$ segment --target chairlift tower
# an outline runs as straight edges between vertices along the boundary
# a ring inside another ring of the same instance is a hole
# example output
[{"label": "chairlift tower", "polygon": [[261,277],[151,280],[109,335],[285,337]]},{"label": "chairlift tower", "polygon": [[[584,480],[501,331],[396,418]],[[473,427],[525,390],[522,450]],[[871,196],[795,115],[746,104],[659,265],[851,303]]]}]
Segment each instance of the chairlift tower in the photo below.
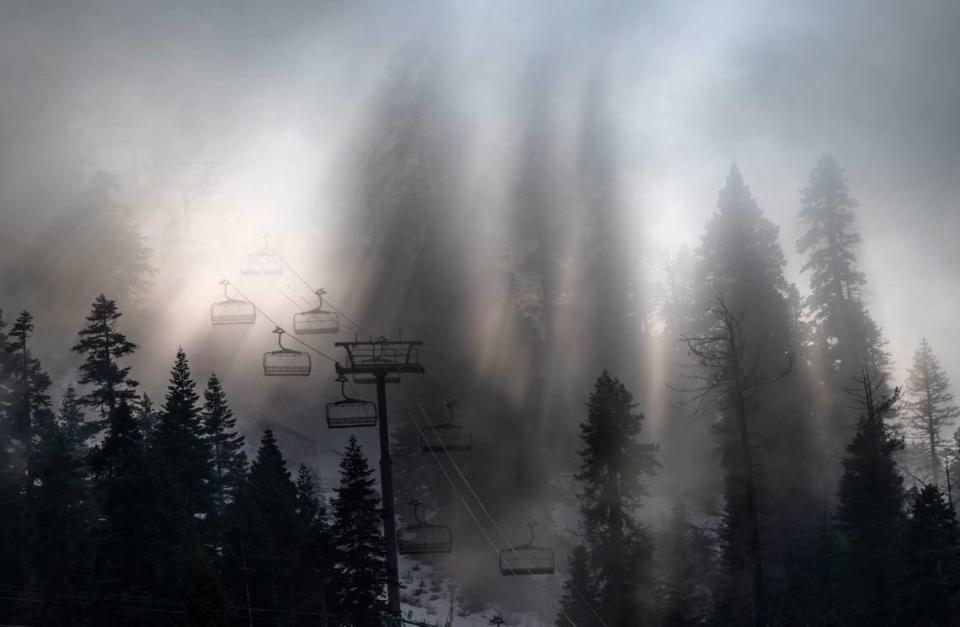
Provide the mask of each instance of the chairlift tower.
[{"label": "chairlift tower", "polygon": [[426,371],[417,357],[417,348],[422,345],[422,341],[391,341],[384,337],[366,341],[336,342],[335,346],[343,348],[346,352],[346,365],[335,362],[336,374],[343,376],[352,376],[356,383],[367,384],[376,384],[379,422],[380,468],[383,507],[382,512],[386,550],[388,613],[399,620],[401,616],[397,537],[394,503],[392,464],[389,442],[389,428],[386,398],[386,384],[398,382],[403,373],[422,374]]}]

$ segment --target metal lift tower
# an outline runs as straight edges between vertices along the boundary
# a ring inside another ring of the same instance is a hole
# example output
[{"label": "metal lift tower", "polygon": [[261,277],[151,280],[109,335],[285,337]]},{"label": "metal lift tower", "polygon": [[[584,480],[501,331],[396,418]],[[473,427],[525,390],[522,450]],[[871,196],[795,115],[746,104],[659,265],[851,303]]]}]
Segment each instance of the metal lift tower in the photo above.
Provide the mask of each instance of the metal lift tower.
[{"label": "metal lift tower", "polygon": [[389,440],[389,429],[386,398],[386,383],[398,383],[402,373],[421,374],[425,372],[417,357],[417,348],[423,344],[419,341],[390,341],[384,337],[375,340],[346,342],[336,342],[335,346],[345,348],[347,360],[345,366],[336,361],[335,367],[338,375],[352,376],[355,382],[361,384],[376,384],[377,390],[380,454],[380,468],[383,509],[383,519],[386,554],[388,601],[388,612],[398,620],[401,616],[400,597],[392,468]]}]

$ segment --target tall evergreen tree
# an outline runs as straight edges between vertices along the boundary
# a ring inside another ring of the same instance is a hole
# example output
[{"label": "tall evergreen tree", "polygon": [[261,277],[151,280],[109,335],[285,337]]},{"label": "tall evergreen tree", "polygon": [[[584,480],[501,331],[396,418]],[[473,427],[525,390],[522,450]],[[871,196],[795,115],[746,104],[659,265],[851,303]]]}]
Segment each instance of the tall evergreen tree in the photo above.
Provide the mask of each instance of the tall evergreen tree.
[{"label": "tall evergreen tree", "polygon": [[710,599],[710,588],[713,572],[713,542],[707,532],[691,523],[684,507],[677,505],[673,510],[665,532],[658,538],[657,551],[658,571],[659,624],[663,627],[691,627],[704,624],[709,617]]},{"label": "tall evergreen tree", "polygon": [[80,368],[81,374],[80,383],[94,385],[93,389],[83,399],[85,405],[99,408],[102,420],[113,415],[119,400],[132,400],[137,382],[129,378],[129,367],[120,367],[118,360],[133,353],[138,347],[116,328],[118,320],[122,315],[118,310],[115,302],[100,294],[93,303],[90,314],[86,318],[87,324],[80,330],[78,340],[72,349],[86,357]]},{"label": "tall evergreen tree", "polygon": [[765,589],[783,587],[809,564],[804,537],[816,533],[817,511],[825,507],[826,494],[817,494],[820,466],[814,440],[813,410],[801,363],[791,358],[799,353],[799,331],[795,326],[791,303],[792,288],[784,276],[785,257],[778,241],[778,229],[763,213],[734,164],[719,194],[716,213],[708,222],[698,253],[697,320],[687,345],[699,366],[694,387],[706,386],[696,395],[703,402],[701,409],[715,415],[724,484],[724,523],[721,527],[721,571],[729,586],[719,607],[731,609],[733,624],[765,624],[771,616]]},{"label": "tall evergreen tree", "polygon": [[200,526],[211,511],[208,487],[209,475],[209,452],[203,433],[197,395],[186,355],[182,349],[178,350],[172,369],[163,407],[149,441],[149,455],[160,481],[160,496],[163,512],[159,521],[165,540],[173,550],[167,556],[163,570],[169,596],[180,598],[187,592],[182,586],[188,580],[200,541]]},{"label": "tall evergreen tree", "polygon": [[586,548],[580,545],[571,553],[568,564],[568,573],[563,585],[560,601],[560,611],[555,621],[557,627],[594,627],[602,624],[596,613],[601,604],[594,589],[593,575],[590,569],[589,556]]},{"label": "tall evergreen tree", "polygon": [[656,446],[639,442],[644,416],[636,412],[633,397],[620,381],[604,371],[596,381],[587,404],[587,417],[581,426],[580,472],[576,477],[581,484],[580,511],[583,526],[586,531],[585,543],[596,578],[596,589],[605,623],[612,627],[642,624],[650,616],[652,544],[645,529],[634,514],[646,493],[643,478],[653,474],[657,465],[655,460]]},{"label": "tall evergreen tree", "polygon": [[835,524],[844,541],[842,549],[843,589],[838,596],[843,624],[851,627],[885,625],[894,614],[899,562],[901,558],[899,550],[905,519],[903,511],[904,492],[902,479],[894,456],[904,445],[886,422],[899,398],[900,391],[896,388],[890,396],[883,396],[884,384],[871,370],[865,368],[857,379],[858,389],[852,391],[861,412],[855,436],[847,448],[847,455],[843,461],[844,471],[839,488],[839,506]]},{"label": "tall evergreen tree", "polygon": [[73,449],[86,452],[90,438],[93,434],[94,426],[86,422],[81,401],[73,385],[68,385],[61,402],[58,419],[64,435]]},{"label": "tall evergreen tree", "polygon": [[94,532],[96,545],[95,591],[103,593],[121,593],[136,597],[150,597],[157,588],[156,566],[161,548],[156,528],[158,516],[156,491],[157,483],[152,474],[145,452],[143,440],[126,399],[120,398],[110,418],[104,440],[91,451],[90,464],[94,474],[94,491],[98,504],[99,518]]},{"label": "tall evergreen tree", "polygon": [[238,464],[238,456],[244,446],[244,437],[236,432],[236,420],[229,406],[221,383],[216,374],[212,373],[209,378],[204,393],[204,403],[202,411],[202,429],[210,455],[210,481],[209,488],[213,500],[212,509],[216,525],[218,525],[235,496],[235,487],[238,483],[238,473],[243,471]]},{"label": "tall evergreen tree", "polygon": [[939,483],[944,449],[943,430],[953,425],[956,418],[960,417],[960,408],[954,402],[954,396],[949,390],[949,380],[925,337],[914,355],[912,368],[908,371],[906,386],[907,399],[905,404],[908,411],[907,424],[911,433],[927,450],[929,457],[929,471],[934,483]]},{"label": "tall evergreen tree", "polygon": [[148,394],[144,392],[139,396],[135,413],[139,428],[144,438],[147,439],[151,437],[157,418],[158,413],[152,400]]},{"label": "tall evergreen tree", "polygon": [[81,608],[76,596],[82,594],[89,579],[92,554],[89,542],[89,533],[93,521],[85,456],[87,449],[67,432],[65,425],[51,422],[41,427],[38,439],[34,472],[29,492],[31,585],[38,596],[45,597],[55,591],[64,597],[64,603],[58,603],[48,597],[43,607],[43,621],[52,624],[77,625],[81,623]]},{"label": "tall evergreen tree", "polygon": [[297,511],[300,521],[302,537],[299,551],[300,561],[297,593],[295,597],[295,606],[299,611],[312,612],[326,615],[336,602],[332,594],[334,587],[332,582],[334,561],[332,538],[327,515],[326,507],[313,473],[307,466],[300,464],[296,481],[297,493]]},{"label": "tall evergreen tree", "polygon": [[904,546],[902,571],[897,587],[898,594],[897,613],[899,625],[955,625],[960,617],[960,530],[953,507],[948,504],[943,491],[934,484],[929,484],[922,487],[913,498]]},{"label": "tall evergreen tree", "polygon": [[822,365],[821,377],[829,392],[827,412],[831,419],[830,432],[834,437],[843,437],[847,426],[843,387],[860,366],[864,365],[886,375],[891,365],[882,332],[867,310],[863,299],[866,283],[865,275],[857,267],[855,250],[861,239],[853,229],[854,221],[853,210],[859,205],[851,194],[843,171],[832,156],[824,155],[818,161],[800,195],[800,219],[808,229],[797,243],[797,252],[809,255],[801,271],[810,272],[811,293],[807,303],[816,325],[816,352]]},{"label": "tall evergreen tree", "polygon": [[236,512],[229,530],[229,556],[227,561],[232,572],[228,578],[237,594],[242,596],[241,603],[249,607],[264,608],[277,614],[279,623],[293,612],[293,596],[297,583],[300,542],[300,521],[297,514],[297,491],[272,431],[268,428],[262,436],[260,445],[245,482],[232,509]]},{"label": "tall evergreen tree", "polygon": [[13,437],[17,440],[21,454],[20,466],[29,474],[33,459],[34,445],[40,421],[48,423],[53,419],[48,391],[51,384],[51,380],[36,358],[31,354],[28,344],[34,328],[32,315],[26,311],[22,311],[12,327],[9,336],[12,340],[8,346],[10,367],[12,375],[9,385],[7,406],[8,418],[11,424]]},{"label": "tall evergreen tree", "polygon": [[374,627],[380,624],[380,614],[385,610],[384,587],[386,580],[385,547],[382,533],[379,508],[380,500],[373,488],[374,484],[373,473],[355,437],[351,436],[340,464],[340,483],[333,504],[333,535],[336,554],[336,588],[337,612],[346,617],[344,624],[359,627]]}]

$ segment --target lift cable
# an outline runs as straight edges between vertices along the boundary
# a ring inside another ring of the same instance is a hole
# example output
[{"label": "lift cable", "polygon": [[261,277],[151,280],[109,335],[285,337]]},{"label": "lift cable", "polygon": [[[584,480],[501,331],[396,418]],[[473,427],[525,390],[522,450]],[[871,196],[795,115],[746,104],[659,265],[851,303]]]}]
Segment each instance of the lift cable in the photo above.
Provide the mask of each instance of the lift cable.
[{"label": "lift cable", "polygon": [[[248,302],[262,315],[278,329],[280,329],[288,338],[297,342],[306,348],[325,358],[332,363],[336,363],[337,360],[310,344],[289,333],[252,300],[234,283],[230,282],[231,287],[243,298]],[[225,276],[217,266],[217,270],[221,272],[221,276],[225,278]]]},{"label": "lift cable", "polygon": [[[455,483],[435,451],[430,451],[444,477],[462,504],[493,551],[495,555],[499,556],[500,550],[488,533],[459,488]],[[558,607],[573,627],[578,627],[563,610],[561,605],[547,592],[547,597]],[[531,598],[536,598],[523,581],[518,578],[517,582],[525,594]],[[413,411],[410,412],[411,421],[422,437],[423,433]],[[421,412],[427,417],[418,399],[418,406]],[[478,498],[474,492],[474,499]],[[465,483],[470,487],[464,478]]]},{"label": "lift cable", "polygon": [[[445,443],[441,442],[444,453],[479,505],[481,509],[487,517],[502,539],[512,548],[508,540],[489,512],[472,486],[447,448]],[[586,604],[594,615],[604,627],[609,627],[594,606],[586,597],[583,593],[572,580],[569,582],[583,602]],[[436,392],[440,392],[436,383],[428,373],[425,373],[426,378],[434,387]],[[417,403],[422,414],[426,417],[426,413],[418,399]],[[419,426],[415,425],[419,431]],[[420,431],[421,437],[424,436]]]}]

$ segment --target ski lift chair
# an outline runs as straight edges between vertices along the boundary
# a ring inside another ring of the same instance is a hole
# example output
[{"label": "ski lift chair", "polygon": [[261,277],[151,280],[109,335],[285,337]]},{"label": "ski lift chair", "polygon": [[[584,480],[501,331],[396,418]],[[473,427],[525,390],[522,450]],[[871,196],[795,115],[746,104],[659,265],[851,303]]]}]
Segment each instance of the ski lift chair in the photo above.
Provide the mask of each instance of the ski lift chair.
[{"label": "ski lift chair", "polygon": [[256,308],[250,301],[234,299],[229,296],[228,290],[229,282],[225,279],[220,281],[220,285],[224,285],[224,291],[226,300],[211,304],[210,311],[212,325],[225,325],[254,324],[256,320]]},{"label": "ski lift chair", "polygon": [[444,403],[449,412],[449,419],[443,423],[427,427],[423,431],[421,435],[421,447],[424,452],[462,451],[468,451],[472,449],[472,436],[469,428],[454,424],[454,409],[457,405],[456,400],[451,400]]},{"label": "ski lift chair", "polygon": [[314,292],[318,297],[320,302],[317,308],[295,314],[294,319],[294,332],[297,334],[316,334],[335,333],[339,331],[339,315],[336,311],[323,310],[323,295],[327,293],[322,287]]},{"label": "ski lift chair", "polygon": [[528,525],[530,532],[530,540],[527,544],[500,550],[500,569],[502,575],[526,575],[553,574],[555,570],[555,562],[553,550],[549,548],[534,545],[534,529],[538,524],[531,521]]},{"label": "ski lift chair", "polygon": [[268,236],[263,236],[264,243],[261,251],[245,256],[241,262],[241,273],[247,275],[279,275],[283,273],[283,258],[278,254],[268,252]]},{"label": "ski lift chair", "polygon": [[341,383],[341,393],[344,399],[328,403],[326,409],[326,416],[328,428],[359,428],[376,426],[378,417],[376,404],[374,402],[348,397],[345,391],[345,386],[348,380],[346,376],[341,375],[336,380]]},{"label": "ski lift chair", "polygon": [[285,332],[280,327],[276,327],[273,331],[278,337],[279,350],[267,352],[263,356],[263,371],[265,376],[308,376],[311,371],[311,356],[307,353],[285,348],[282,344],[282,337]]},{"label": "ski lift chair", "polygon": [[413,499],[409,502],[413,506],[416,524],[400,528],[397,533],[397,546],[400,554],[417,554],[450,553],[452,549],[452,533],[450,527],[428,523],[420,520],[419,513],[420,500]]}]

